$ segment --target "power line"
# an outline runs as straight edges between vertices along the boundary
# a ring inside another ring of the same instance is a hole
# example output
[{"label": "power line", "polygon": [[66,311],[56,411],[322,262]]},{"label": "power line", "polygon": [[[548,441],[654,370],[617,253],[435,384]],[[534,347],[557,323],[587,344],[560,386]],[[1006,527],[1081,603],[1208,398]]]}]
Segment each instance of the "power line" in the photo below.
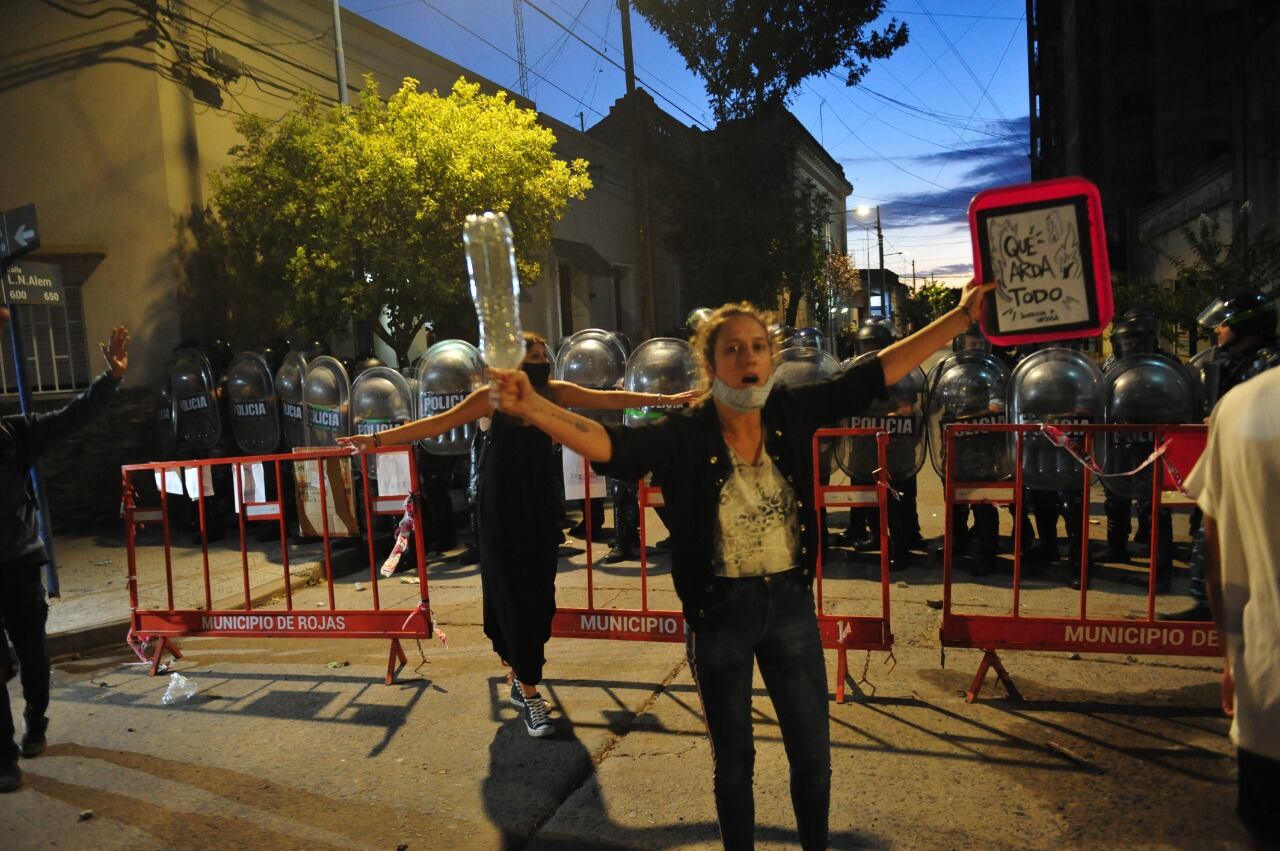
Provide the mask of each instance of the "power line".
[{"label": "power line", "polygon": [[[625,71],[625,67],[601,51],[564,25],[559,20],[530,0],[523,0],[524,3],[563,30],[580,43],[618,69]],[[684,115],[697,125],[706,130],[712,129],[643,80],[637,76],[637,81]]]},{"label": "power line", "polygon": [[[944,191],[949,188],[913,172],[882,154],[875,148],[861,138],[844,120],[838,111],[833,110],[833,115],[852,137],[878,157],[895,168],[910,176]],[[812,87],[806,84],[812,94]]]},{"label": "power line", "polygon": [[[441,10],[428,0],[418,0],[418,2],[434,11],[441,16],[514,63],[518,61],[503,49]],[[605,117],[604,113],[586,105],[574,95],[567,91],[539,72],[530,69],[530,73],[546,82],[582,107],[592,112],[601,118]]]},{"label": "power line", "polygon": [[[695,102],[674,86],[667,83],[654,72],[635,59],[635,67],[646,74],[648,78],[659,83],[673,95],[683,101],[692,108],[697,111],[705,118],[707,114],[705,106]],[[580,24],[582,29],[599,39],[607,49],[611,49],[616,53],[622,52],[619,46],[608,40],[608,24],[616,7],[612,0],[609,4],[610,14],[606,21],[606,33],[602,35],[585,23]],[[546,0],[566,14],[570,12],[557,0]]]},{"label": "power line", "polygon": [[976,86],[981,87],[981,93],[978,99],[979,105],[984,97],[993,107],[1002,120],[1008,118],[1001,109],[987,93],[989,86],[983,86],[969,64],[960,53],[935,18],[924,5],[923,0],[916,0],[918,6],[929,17],[930,21],[953,53]]},{"label": "power line", "polygon": [[[1017,21],[1023,19],[1019,16],[1004,16],[1000,15],[951,13],[936,12],[932,15],[939,17],[964,18],[968,19],[991,20]],[[883,14],[898,15],[906,15],[919,16],[926,13],[907,10],[885,10]]]},{"label": "power line", "polygon": [[[1004,49],[992,73],[982,91],[982,96],[986,97],[989,90],[990,86],[996,77],[1006,57],[1015,37],[1021,27],[1021,23],[1012,30],[1012,31]],[[942,172],[949,163],[954,153],[948,153],[940,165],[936,176],[940,176]],[[965,130],[967,131],[968,125],[972,123],[973,117],[972,115],[966,125]],[[973,115],[976,116],[978,106],[975,106]],[[981,104],[981,96],[978,103]]]}]

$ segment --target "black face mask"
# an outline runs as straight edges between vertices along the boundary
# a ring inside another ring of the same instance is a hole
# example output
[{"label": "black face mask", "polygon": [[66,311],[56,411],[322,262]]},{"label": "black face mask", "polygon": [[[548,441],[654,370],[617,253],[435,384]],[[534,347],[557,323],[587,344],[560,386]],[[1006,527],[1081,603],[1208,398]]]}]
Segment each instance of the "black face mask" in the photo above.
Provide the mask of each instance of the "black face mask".
[{"label": "black face mask", "polygon": [[528,377],[533,387],[538,388],[546,386],[550,377],[550,363],[522,363],[521,368]]}]

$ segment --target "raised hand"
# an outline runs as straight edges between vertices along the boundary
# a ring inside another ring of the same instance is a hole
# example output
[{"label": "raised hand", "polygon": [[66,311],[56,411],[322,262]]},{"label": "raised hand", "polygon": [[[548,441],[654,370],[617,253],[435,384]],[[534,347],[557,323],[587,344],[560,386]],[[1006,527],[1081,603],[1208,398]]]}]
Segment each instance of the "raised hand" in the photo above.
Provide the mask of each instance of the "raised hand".
[{"label": "raised hand", "polygon": [[128,330],[123,326],[116,326],[112,331],[108,343],[100,343],[101,350],[110,372],[116,380],[120,380],[128,370],[128,352],[130,337]]},{"label": "raised hand", "polygon": [[965,313],[971,323],[980,321],[982,314],[984,296],[995,289],[999,285],[994,282],[979,284],[974,278],[965,287],[962,292],[959,306]]}]

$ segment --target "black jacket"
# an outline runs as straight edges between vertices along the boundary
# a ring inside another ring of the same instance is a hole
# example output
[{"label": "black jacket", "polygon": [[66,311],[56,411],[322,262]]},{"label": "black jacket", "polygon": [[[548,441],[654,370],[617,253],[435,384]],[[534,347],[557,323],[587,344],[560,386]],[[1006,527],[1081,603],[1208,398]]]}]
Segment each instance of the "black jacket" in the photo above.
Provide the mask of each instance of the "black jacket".
[{"label": "black jacket", "polygon": [[105,371],[84,391],[59,410],[47,413],[7,416],[0,420],[0,569],[15,564],[44,563],[48,558],[39,535],[38,507],[30,477],[30,469],[45,450],[91,421],[109,406],[119,382]]},{"label": "black jacket", "polygon": [[[718,521],[719,493],[733,469],[713,402],[709,401],[656,422],[631,427],[605,426],[613,445],[611,461],[592,465],[603,475],[635,481],[652,471],[662,482],[666,521],[673,543],[673,580],[688,623],[694,627],[709,619],[727,583],[735,580],[716,577],[714,534]],[[813,503],[814,490],[812,432],[865,409],[873,399],[884,397],[884,373],[878,358],[870,358],[830,380],[799,386],[774,386],[762,411],[765,450],[794,490],[799,518],[801,571],[810,586],[815,574],[818,543],[818,516]]]}]

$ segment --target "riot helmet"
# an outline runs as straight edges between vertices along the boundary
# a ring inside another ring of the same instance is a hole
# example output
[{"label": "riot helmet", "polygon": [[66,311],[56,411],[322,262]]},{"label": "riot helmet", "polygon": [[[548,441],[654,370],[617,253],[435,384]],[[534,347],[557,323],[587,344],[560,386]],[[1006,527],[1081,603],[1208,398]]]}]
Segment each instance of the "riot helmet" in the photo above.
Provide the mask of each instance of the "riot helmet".
[{"label": "riot helmet", "polygon": [[691,331],[696,332],[700,324],[712,315],[713,311],[709,308],[704,307],[700,307],[691,311],[686,318],[686,327]]},{"label": "riot helmet", "polygon": [[790,346],[816,348],[822,348],[823,336],[819,329],[812,327],[804,327],[796,330],[791,340]]},{"label": "riot helmet", "polygon": [[1224,345],[1229,346],[1240,340],[1250,337],[1256,337],[1261,341],[1266,342],[1276,338],[1277,308],[1275,301],[1255,290],[1241,290],[1217,299],[1202,311],[1196,322],[1207,332],[1211,332],[1224,325],[1230,330],[1230,337]]},{"label": "riot helmet", "polygon": [[203,348],[215,378],[222,376],[226,371],[232,359],[233,351],[229,342],[221,339],[214,339],[206,344]]},{"label": "riot helmet", "polygon": [[974,323],[961,334],[954,338],[952,346],[953,352],[976,351],[989,353],[993,350],[990,341],[983,335],[979,323]]},{"label": "riot helmet", "polygon": [[349,367],[349,375],[353,377],[357,377],[364,371],[378,367],[387,367],[386,363],[379,358],[371,351],[366,350],[355,358]]},{"label": "riot helmet", "polygon": [[863,321],[856,334],[855,341],[855,350],[858,355],[880,350],[886,347],[896,340],[898,335],[895,327],[889,319],[882,317],[872,317]]},{"label": "riot helmet", "polygon": [[331,355],[331,349],[327,342],[320,338],[314,338],[301,346],[298,350],[304,359],[309,361],[324,355]]},{"label": "riot helmet", "polygon": [[264,342],[260,352],[269,367],[273,375],[278,371],[291,347],[290,341],[283,337],[274,337]]},{"label": "riot helmet", "polygon": [[1160,331],[1160,322],[1154,310],[1148,306],[1129,308],[1114,324],[1110,340],[1117,359],[1132,355],[1153,353],[1157,351]]},{"label": "riot helmet", "polygon": [[774,350],[776,351],[792,345],[792,340],[796,332],[793,327],[785,324],[775,323],[768,326],[767,331],[771,341]]}]

